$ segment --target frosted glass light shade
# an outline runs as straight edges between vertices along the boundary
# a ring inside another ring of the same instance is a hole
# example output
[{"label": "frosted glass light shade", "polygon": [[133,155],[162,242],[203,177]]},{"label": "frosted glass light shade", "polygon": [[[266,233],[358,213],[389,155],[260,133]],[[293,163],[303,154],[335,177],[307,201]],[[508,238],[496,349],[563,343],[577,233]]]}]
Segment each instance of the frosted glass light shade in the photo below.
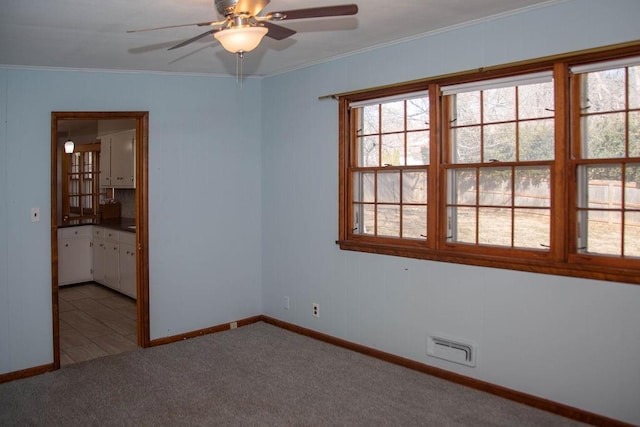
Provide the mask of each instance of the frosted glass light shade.
[{"label": "frosted glass light shade", "polygon": [[67,154],[73,153],[74,149],[74,143],[72,140],[68,140],[64,145],[64,149]]},{"label": "frosted glass light shade", "polygon": [[249,52],[257,47],[268,30],[267,28],[258,26],[259,27],[241,27],[225,29],[214,33],[214,37],[222,44],[223,48],[232,53]]}]

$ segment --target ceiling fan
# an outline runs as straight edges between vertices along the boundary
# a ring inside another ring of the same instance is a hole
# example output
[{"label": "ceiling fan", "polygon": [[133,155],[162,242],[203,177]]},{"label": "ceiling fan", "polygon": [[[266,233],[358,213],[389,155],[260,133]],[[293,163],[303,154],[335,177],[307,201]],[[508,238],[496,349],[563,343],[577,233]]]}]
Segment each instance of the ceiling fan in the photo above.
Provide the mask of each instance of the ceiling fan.
[{"label": "ceiling fan", "polygon": [[171,50],[185,46],[211,34],[218,40],[227,51],[241,55],[257,47],[265,35],[276,40],[282,40],[294,35],[296,31],[273,23],[272,21],[279,21],[312,18],[354,15],[358,12],[357,4],[350,4],[309,8],[280,11],[262,14],[263,9],[269,4],[271,0],[215,0],[215,5],[220,15],[224,16],[223,20],[140,29],[126,31],[129,33],[181,27],[190,26],[209,26],[214,28],[169,48]]}]

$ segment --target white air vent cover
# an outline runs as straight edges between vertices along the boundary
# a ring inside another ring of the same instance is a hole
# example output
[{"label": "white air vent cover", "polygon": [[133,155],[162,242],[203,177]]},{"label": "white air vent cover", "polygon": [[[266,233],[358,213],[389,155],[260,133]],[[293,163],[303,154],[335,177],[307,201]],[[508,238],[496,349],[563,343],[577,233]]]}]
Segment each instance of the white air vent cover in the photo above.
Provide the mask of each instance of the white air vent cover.
[{"label": "white air vent cover", "polygon": [[428,336],[427,341],[427,355],[468,366],[474,367],[476,363],[476,345],[456,339],[452,339],[448,337],[440,336]]}]

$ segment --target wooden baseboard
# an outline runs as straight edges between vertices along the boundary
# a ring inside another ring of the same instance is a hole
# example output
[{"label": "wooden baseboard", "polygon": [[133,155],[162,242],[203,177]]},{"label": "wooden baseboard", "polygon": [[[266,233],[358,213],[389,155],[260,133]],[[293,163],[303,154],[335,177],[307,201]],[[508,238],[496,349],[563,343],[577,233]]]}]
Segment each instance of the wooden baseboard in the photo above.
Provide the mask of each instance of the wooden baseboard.
[{"label": "wooden baseboard", "polygon": [[568,418],[596,426],[627,427],[633,427],[630,424],[539,397],[473,378],[428,365],[405,358],[351,342],[263,315],[260,320],[278,327],[357,352],[391,363],[398,365],[478,390]]},{"label": "wooden baseboard", "polygon": [[3,383],[26,378],[42,374],[43,373],[49,372],[54,370],[54,364],[53,363],[25,369],[11,372],[3,374],[0,374],[0,383]]},{"label": "wooden baseboard", "polygon": [[254,316],[234,322],[222,324],[177,335],[151,340],[149,343],[150,347],[167,344],[183,340],[223,331],[231,329],[231,323],[236,323],[237,327],[245,326],[262,320],[262,314],[257,316]]}]

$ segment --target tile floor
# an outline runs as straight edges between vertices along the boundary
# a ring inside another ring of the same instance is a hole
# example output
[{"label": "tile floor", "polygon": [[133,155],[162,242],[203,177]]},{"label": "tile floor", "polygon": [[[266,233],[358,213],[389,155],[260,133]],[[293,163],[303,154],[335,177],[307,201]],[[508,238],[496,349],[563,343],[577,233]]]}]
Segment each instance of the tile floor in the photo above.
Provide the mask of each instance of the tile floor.
[{"label": "tile floor", "polygon": [[60,348],[61,366],[63,366],[104,356],[136,350],[137,346],[136,302],[131,298],[102,286],[94,282],[90,282],[85,284],[59,287]]}]

